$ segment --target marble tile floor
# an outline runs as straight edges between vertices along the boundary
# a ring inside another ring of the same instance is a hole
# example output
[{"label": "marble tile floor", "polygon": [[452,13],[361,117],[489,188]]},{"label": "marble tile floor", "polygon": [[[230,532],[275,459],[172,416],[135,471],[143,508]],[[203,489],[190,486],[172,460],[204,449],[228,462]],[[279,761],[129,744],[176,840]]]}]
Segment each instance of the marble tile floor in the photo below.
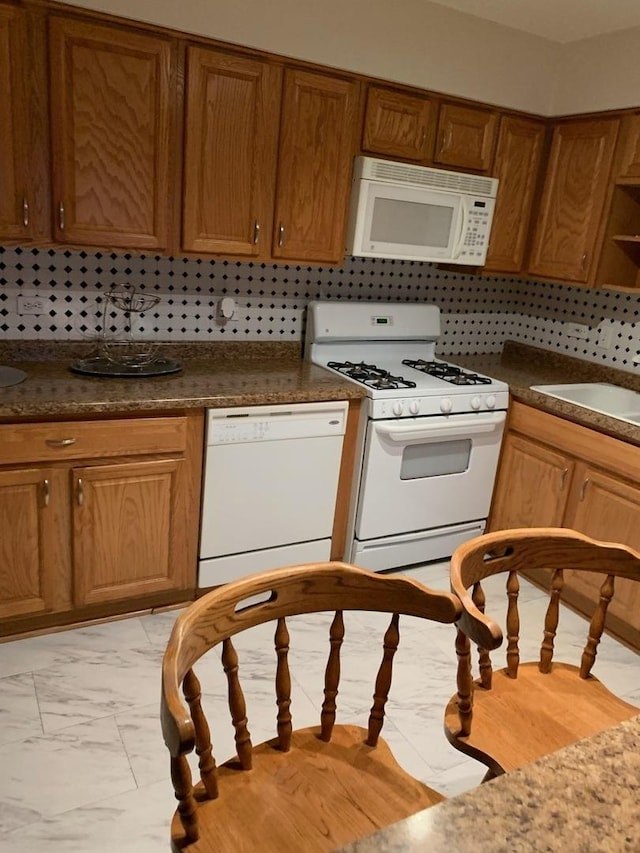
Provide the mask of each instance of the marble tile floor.
[{"label": "marble tile floor", "polygon": [[[177,610],[0,644],[0,853],[154,853],[168,849],[168,826],[175,802],[170,781],[168,755],[163,744],[158,714],[161,658]],[[450,747],[442,732],[443,708],[455,689],[454,626],[401,619],[401,639],[394,670],[394,682],[383,733],[401,764],[411,773],[450,796],[475,786],[483,778],[483,767]],[[380,655],[380,639],[388,617],[359,613],[350,615],[344,647],[341,692],[338,698],[339,721],[365,723]],[[290,620],[294,725],[315,725],[322,696],[322,676],[326,659],[329,616],[324,614]],[[275,734],[274,655],[270,653],[272,629],[257,628],[238,645],[253,741],[257,742]],[[599,651],[595,673],[618,694],[640,706],[640,663],[638,655],[606,636]],[[223,727],[212,725],[216,759],[221,762],[235,753],[222,672],[215,654],[196,668],[203,686],[205,708],[210,720],[223,720]],[[544,594],[524,582],[521,594],[524,656],[533,657],[541,635]],[[558,644],[558,657],[575,661],[585,635],[585,622],[566,609]],[[414,568],[410,575],[435,588],[448,589],[447,565]],[[502,615],[505,610],[501,579],[487,585],[487,611]],[[248,651],[263,635],[265,652]]]}]

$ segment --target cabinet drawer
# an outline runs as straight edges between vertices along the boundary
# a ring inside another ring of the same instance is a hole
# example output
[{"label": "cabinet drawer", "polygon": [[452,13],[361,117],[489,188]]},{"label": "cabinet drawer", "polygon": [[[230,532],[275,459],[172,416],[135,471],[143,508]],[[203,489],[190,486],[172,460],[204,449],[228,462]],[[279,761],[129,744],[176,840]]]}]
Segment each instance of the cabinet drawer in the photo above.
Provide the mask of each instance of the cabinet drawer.
[{"label": "cabinet drawer", "polygon": [[155,417],[149,418],[87,422],[71,421],[41,424],[0,425],[0,464],[6,464],[142,454],[152,454],[183,451],[186,446],[186,417]]}]

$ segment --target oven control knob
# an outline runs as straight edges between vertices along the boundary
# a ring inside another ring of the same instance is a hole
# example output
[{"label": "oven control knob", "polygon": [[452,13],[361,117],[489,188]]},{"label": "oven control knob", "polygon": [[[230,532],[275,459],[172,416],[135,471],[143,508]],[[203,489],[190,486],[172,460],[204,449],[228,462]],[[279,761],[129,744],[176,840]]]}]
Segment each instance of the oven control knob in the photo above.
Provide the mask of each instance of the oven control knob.
[{"label": "oven control knob", "polygon": [[440,409],[442,413],[449,414],[452,410],[452,403],[451,399],[447,398],[443,398],[440,402]]},{"label": "oven control knob", "polygon": [[486,405],[488,409],[494,409],[496,405],[496,397],[493,395],[489,395],[486,399]]},{"label": "oven control knob", "polygon": [[416,415],[419,413],[420,409],[420,402],[416,400],[414,400],[410,402],[409,406],[409,410],[412,414]]},{"label": "oven control knob", "polygon": [[476,395],[471,400],[470,404],[472,409],[476,411],[480,409],[481,405],[482,402],[480,397]]},{"label": "oven control knob", "polygon": [[393,403],[392,411],[394,415],[399,416],[403,415],[404,407],[404,403],[401,401],[397,401]]}]

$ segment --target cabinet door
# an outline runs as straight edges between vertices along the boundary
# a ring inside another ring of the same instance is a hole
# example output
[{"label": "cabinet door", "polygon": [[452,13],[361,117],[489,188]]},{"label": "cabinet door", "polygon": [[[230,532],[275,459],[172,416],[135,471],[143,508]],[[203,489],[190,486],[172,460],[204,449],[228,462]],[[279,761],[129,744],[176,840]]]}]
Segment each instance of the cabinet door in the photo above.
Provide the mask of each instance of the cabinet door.
[{"label": "cabinet door", "polygon": [[357,84],[348,80],[289,68],[285,74],[278,171],[272,257],[340,263],[344,256],[344,238],[355,141]]},{"label": "cabinet door", "polygon": [[[599,540],[625,544],[640,552],[640,486],[630,485],[587,465],[581,465],[576,477],[574,493],[566,518],[566,525]],[[615,595],[609,607],[609,613],[637,630],[640,629],[640,583],[625,579],[615,579]],[[566,571],[565,580],[567,587],[574,589],[593,602],[597,602],[603,575],[587,575]]]},{"label": "cabinet door", "polygon": [[538,121],[507,116],[502,117],[493,175],[499,179],[498,192],[487,258],[484,266],[486,270],[497,270],[507,272],[518,272],[522,269],[526,242],[545,138],[545,125]]},{"label": "cabinet door", "polygon": [[491,512],[489,527],[493,530],[538,526],[551,527],[562,526],[563,518],[574,465],[572,460],[548,447],[513,434],[508,434],[504,444]]},{"label": "cabinet door", "polygon": [[168,245],[170,135],[172,110],[170,91],[172,76],[172,42],[164,38],[140,34],[126,29],[53,17],[50,22],[51,103],[54,120],[52,127],[55,238],[62,242],[103,246],[161,249]]},{"label": "cabinet door", "polygon": [[266,63],[218,51],[191,47],[188,53],[185,162],[184,167],[183,250],[259,257],[269,255],[272,219],[281,79],[281,69]]},{"label": "cabinet door", "polygon": [[420,161],[430,159],[433,150],[435,130],[435,104],[425,97],[371,85],[368,90],[362,144],[362,151]]},{"label": "cabinet door", "polygon": [[77,606],[135,597],[184,587],[185,582],[186,529],[178,482],[183,460],[168,459],[78,468],[73,470],[73,504],[74,601]]},{"label": "cabinet door", "polygon": [[617,178],[631,180],[635,182],[640,182],[640,114],[633,114],[635,115],[625,116],[622,122],[621,131],[622,152],[620,162]]},{"label": "cabinet door", "polygon": [[437,139],[434,161],[441,164],[485,172],[489,171],[492,165],[498,118],[498,114],[492,111],[470,107],[465,107],[453,104],[443,103],[440,108],[438,123]]},{"label": "cabinet door", "polygon": [[27,144],[24,78],[25,39],[23,13],[14,6],[0,6],[0,239],[14,240],[30,236],[29,219],[29,194],[27,184],[27,165],[26,158]]},{"label": "cabinet door", "polygon": [[65,472],[46,469],[26,468],[0,472],[0,618],[18,617],[66,609],[70,606],[69,583],[69,563],[68,538],[65,533],[68,529],[68,495]]},{"label": "cabinet door", "polygon": [[619,119],[603,119],[559,124],[554,131],[547,171],[529,268],[531,274],[587,283],[595,266],[600,226],[609,189],[612,162],[619,124]]}]

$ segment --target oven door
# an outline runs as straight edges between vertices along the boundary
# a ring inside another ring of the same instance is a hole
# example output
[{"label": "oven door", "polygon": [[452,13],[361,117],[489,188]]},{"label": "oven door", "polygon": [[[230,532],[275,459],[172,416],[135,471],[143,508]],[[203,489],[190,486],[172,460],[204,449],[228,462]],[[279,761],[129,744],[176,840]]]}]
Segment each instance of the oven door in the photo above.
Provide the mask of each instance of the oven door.
[{"label": "oven door", "polygon": [[393,420],[372,421],[368,423],[355,533],[358,541],[428,529],[486,518],[489,510],[506,416],[506,412],[492,412]]}]

